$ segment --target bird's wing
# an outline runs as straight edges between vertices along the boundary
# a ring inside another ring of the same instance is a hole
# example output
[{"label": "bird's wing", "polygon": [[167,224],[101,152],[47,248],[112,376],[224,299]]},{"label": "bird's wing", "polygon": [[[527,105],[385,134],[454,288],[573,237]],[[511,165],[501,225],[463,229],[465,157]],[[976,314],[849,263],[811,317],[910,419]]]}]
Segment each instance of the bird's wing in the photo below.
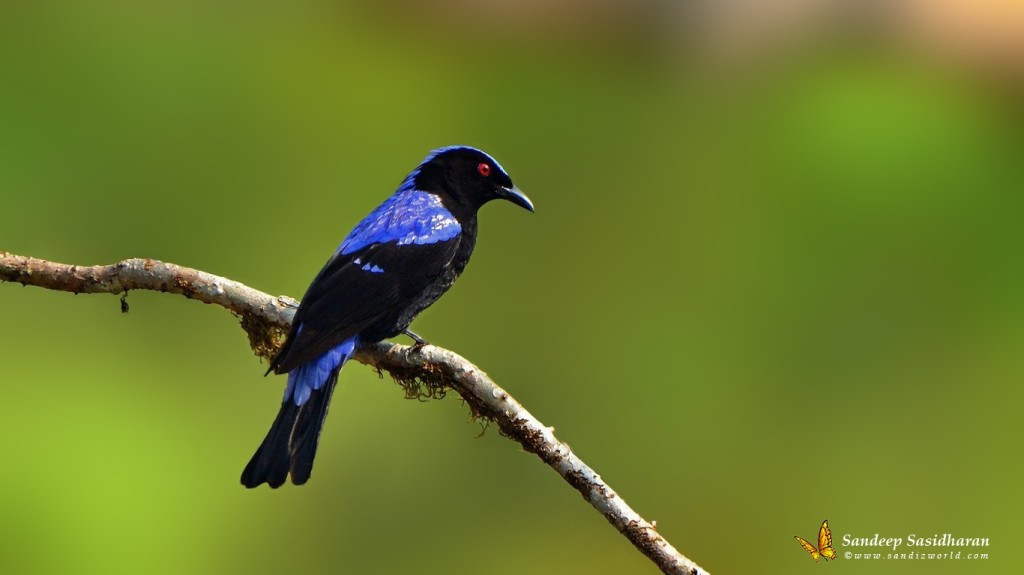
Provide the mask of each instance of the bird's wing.
[{"label": "bird's wing", "polygon": [[371,245],[347,254],[339,252],[326,265],[310,286],[301,302],[285,345],[271,363],[271,370],[282,374],[319,357],[335,346],[365,329],[390,313],[394,314],[410,306],[441,273],[454,256],[460,241],[458,236],[449,240],[426,244],[401,245],[396,242]]},{"label": "bird's wing", "polygon": [[314,359],[390,314],[395,314],[405,309],[439,276],[454,256],[461,240],[461,224],[444,206],[437,195],[414,189],[407,183],[359,223],[344,240],[338,250],[312,282],[301,302],[286,342],[271,362],[270,370],[283,373]]}]

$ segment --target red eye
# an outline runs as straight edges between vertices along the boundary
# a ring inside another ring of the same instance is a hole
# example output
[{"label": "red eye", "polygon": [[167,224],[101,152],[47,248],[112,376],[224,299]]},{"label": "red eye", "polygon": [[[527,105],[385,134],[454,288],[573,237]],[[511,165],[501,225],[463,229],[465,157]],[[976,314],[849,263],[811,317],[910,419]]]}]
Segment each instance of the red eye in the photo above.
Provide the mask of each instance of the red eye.
[{"label": "red eye", "polygon": [[491,172],[491,168],[489,164],[485,163],[479,163],[478,166],[478,171],[480,175],[484,177],[488,177]]}]

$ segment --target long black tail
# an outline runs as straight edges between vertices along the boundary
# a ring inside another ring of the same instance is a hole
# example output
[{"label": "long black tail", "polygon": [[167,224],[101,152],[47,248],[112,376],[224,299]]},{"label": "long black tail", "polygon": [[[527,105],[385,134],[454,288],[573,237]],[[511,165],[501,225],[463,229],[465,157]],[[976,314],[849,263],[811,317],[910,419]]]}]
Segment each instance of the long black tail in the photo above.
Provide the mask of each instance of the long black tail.
[{"label": "long black tail", "polygon": [[292,482],[297,485],[305,483],[310,477],[320,434],[341,366],[331,372],[326,382],[320,389],[311,391],[310,398],[300,407],[290,397],[283,402],[279,412],[266,437],[242,473],[240,482],[248,488],[253,488],[265,482],[272,488],[280,487],[291,473]]}]

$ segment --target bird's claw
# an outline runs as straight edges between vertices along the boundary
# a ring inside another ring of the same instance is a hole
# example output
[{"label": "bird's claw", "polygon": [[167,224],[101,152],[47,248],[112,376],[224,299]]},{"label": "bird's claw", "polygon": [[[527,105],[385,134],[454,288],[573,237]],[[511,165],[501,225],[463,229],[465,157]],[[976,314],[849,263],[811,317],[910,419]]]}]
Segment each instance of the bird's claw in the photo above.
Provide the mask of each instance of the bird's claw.
[{"label": "bird's claw", "polygon": [[427,345],[429,345],[428,342],[418,335],[410,330],[406,329],[403,333],[409,337],[414,341],[413,349],[418,351],[421,348]]}]

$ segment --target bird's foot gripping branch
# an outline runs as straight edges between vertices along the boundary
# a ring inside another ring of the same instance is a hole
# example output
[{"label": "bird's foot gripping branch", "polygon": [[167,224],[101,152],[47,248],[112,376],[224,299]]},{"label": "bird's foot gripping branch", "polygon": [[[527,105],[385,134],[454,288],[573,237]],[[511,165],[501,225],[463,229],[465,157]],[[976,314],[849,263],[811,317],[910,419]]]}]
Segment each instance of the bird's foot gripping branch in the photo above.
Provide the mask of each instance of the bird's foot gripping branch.
[{"label": "bird's foot gripping branch", "polygon": [[[677,551],[651,524],[638,514],[565,444],[554,436],[553,429],[543,425],[517,401],[476,366],[451,351],[431,345],[416,348],[390,343],[379,343],[356,351],[353,359],[394,375],[408,390],[410,384],[436,390],[453,389],[468,403],[476,414],[496,423],[504,435],[516,441],[554,469],[640,551],[654,562],[664,573],[695,575],[707,572]],[[242,318],[241,324],[254,342],[254,350],[265,357],[271,355],[281,333],[289,330],[296,306],[290,298],[272,296],[231,280],[200,271],[150,259],[130,259],[112,265],[76,266],[0,252],[0,280],[73,293],[104,293],[120,295],[129,290],[149,290],[180,294],[190,298],[224,307]]]}]

